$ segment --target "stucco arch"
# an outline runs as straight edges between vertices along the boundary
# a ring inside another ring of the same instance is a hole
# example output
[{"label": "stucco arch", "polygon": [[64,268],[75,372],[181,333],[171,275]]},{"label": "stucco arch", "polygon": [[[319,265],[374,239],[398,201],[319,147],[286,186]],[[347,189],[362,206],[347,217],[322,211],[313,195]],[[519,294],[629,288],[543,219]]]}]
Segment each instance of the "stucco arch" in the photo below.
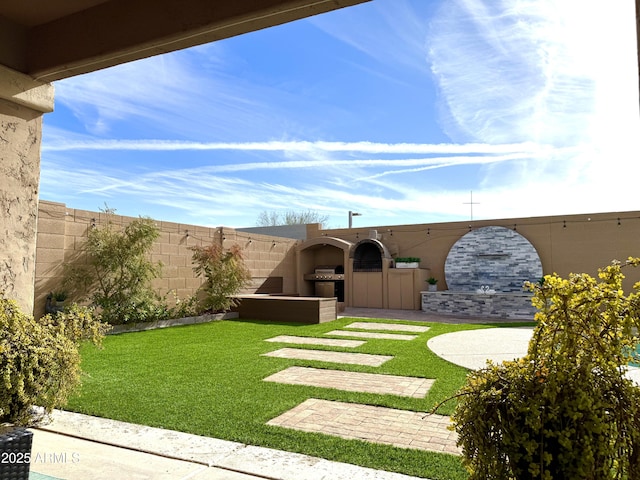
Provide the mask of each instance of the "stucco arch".
[{"label": "stucco arch", "polygon": [[388,259],[392,258],[390,253],[386,246],[380,241],[376,239],[363,239],[357,243],[352,245],[349,255],[350,258],[354,258],[355,253],[359,246],[366,244],[372,244],[376,246],[380,252],[382,258]]},{"label": "stucco arch", "polygon": [[320,246],[320,247],[329,245],[349,252],[353,246],[352,242],[334,237],[323,236],[307,240],[300,244],[297,248],[298,252],[311,248]]}]

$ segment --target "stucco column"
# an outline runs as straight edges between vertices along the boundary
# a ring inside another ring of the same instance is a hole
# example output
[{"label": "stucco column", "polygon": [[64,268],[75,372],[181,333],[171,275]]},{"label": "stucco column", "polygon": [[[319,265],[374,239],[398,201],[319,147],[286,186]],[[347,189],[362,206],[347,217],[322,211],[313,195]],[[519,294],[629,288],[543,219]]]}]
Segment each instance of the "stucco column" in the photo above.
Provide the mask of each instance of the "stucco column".
[{"label": "stucco column", "polygon": [[53,86],[36,81],[29,77],[0,65],[0,289],[6,297],[17,300],[25,313],[33,313],[38,199],[40,168],[40,149],[42,134],[42,114],[53,111]]}]

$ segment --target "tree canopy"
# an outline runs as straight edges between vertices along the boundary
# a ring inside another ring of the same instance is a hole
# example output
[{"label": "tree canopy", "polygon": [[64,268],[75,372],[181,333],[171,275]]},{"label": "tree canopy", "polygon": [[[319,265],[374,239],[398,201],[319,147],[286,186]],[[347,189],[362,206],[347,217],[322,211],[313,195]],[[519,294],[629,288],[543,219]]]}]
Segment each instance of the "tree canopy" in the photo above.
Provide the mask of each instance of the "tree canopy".
[{"label": "tree canopy", "polygon": [[285,212],[269,211],[264,211],[259,214],[256,222],[257,226],[271,226],[296,225],[318,223],[324,227],[329,217],[328,215],[322,215],[318,212],[310,210],[297,212],[297,211],[290,210]]}]

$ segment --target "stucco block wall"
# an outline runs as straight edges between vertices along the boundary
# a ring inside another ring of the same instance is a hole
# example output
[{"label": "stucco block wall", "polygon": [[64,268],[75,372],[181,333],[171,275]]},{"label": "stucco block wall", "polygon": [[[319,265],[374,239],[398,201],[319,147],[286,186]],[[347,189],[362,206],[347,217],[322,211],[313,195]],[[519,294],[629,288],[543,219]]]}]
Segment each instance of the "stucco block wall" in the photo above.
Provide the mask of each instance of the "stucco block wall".
[{"label": "stucco block wall", "polygon": [[[316,225],[307,225],[307,237],[319,239],[329,237],[346,240],[355,244],[375,233],[393,256],[409,256],[421,258],[420,266],[426,275],[438,278],[438,290],[448,289],[444,272],[446,258],[453,245],[469,231],[487,226],[501,226],[515,230],[534,246],[542,263],[543,274],[556,272],[561,275],[584,272],[595,276],[598,268],[607,265],[614,259],[623,260],[630,256],[640,256],[640,212],[616,212],[600,214],[521,218],[513,219],[322,230]],[[321,264],[342,264],[346,261],[336,253],[310,256],[308,265],[296,256],[297,240],[240,231],[225,227],[208,228],[157,220],[161,234],[153,249],[152,259],[164,263],[162,278],[154,280],[154,287],[163,295],[173,290],[181,299],[197,291],[202,281],[193,274],[190,247],[215,242],[229,248],[236,243],[243,249],[246,263],[253,276],[251,286],[241,293],[263,292],[312,295],[312,286],[301,280],[303,274],[313,272],[314,267]],[[64,262],[82,261],[82,248],[88,229],[106,220],[102,213],[67,208],[65,204],[41,201],[39,211],[35,289],[36,315],[42,314],[47,293],[60,289]],[[385,302],[385,294],[371,297],[372,301],[362,305],[360,297],[354,299],[352,294],[362,287],[355,277],[344,281],[347,306],[361,306],[379,307],[393,302]],[[624,289],[629,291],[634,282],[640,281],[640,269],[627,269]],[[135,218],[116,216],[113,220],[123,225]],[[427,289],[425,284],[414,286],[418,291]]]},{"label": "stucco block wall", "polygon": [[[31,312],[33,305],[34,273],[36,246],[37,210],[40,160],[39,156],[42,128],[41,113],[0,98],[0,188],[0,288],[8,298],[15,299],[24,311]],[[0,76],[0,85],[4,81]]]},{"label": "stucco block wall", "polygon": [[[197,245],[221,244],[225,249],[237,244],[242,248],[246,263],[252,274],[251,285],[241,293],[253,293],[265,284],[282,286],[282,291],[276,293],[295,293],[295,250],[296,240],[241,232],[225,227],[211,228],[156,220],[161,235],[152,248],[152,260],[163,262],[162,276],[153,281],[153,287],[161,294],[168,294],[168,300],[172,302],[174,294],[179,298],[185,298],[196,292],[202,282],[193,272],[190,247]],[[43,315],[47,293],[62,289],[64,263],[75,263],[84,261],[83,246],[86,240],[88,230],[105,222],[105,213],[67,208],[65,204],[41,200],[39,207],[35,289],[35,315]],[[124,226],[136,218],[114,215],[111,220],[117,225]],[[273,277],[283,277],[273,282]]]},{"label": "stucco block wall", "polygon": [[[471,230],[489,226],[501,226],[515,230],[530,242],[539,254],[544,274],[557,273],[563,276],[573,273],[586,273],[595,276],[599,267],[606,266],[614,259],[623,261],[630,256],[640,256],[640,211],[520,218],[458,222],[437,223],[322,230],[318,228],[310,229],[308,238],[323,236],[335,237],[355,243],[369,236],[374,229],[380,240],[389,250],[392,256],[421,257],[420,267],[430,269],[429,275],[437,278],[439,290],[447,289],[444,270],[446,258],[451,248],[460,238]],[[635,282],[640,281],[640,268],[630,268],[625,271],[626,278],[624,284],[625,291],[629,291]]]}]

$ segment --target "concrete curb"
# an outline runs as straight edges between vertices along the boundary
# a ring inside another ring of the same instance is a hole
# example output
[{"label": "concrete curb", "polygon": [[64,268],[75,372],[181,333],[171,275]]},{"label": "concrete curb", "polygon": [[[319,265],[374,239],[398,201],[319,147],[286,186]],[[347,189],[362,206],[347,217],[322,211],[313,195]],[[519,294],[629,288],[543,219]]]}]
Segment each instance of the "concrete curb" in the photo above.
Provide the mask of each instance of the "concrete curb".
[{"label": "concrete curb", "polygon": [[153,322],[116,325],[108,332],[109,335],[134,332],[144,331],[177,326],[197,324],[230,319],[238,318],[238,312],[226,312],[228,313],[214,314],[209,314],[197,316],[155,321]]}]

